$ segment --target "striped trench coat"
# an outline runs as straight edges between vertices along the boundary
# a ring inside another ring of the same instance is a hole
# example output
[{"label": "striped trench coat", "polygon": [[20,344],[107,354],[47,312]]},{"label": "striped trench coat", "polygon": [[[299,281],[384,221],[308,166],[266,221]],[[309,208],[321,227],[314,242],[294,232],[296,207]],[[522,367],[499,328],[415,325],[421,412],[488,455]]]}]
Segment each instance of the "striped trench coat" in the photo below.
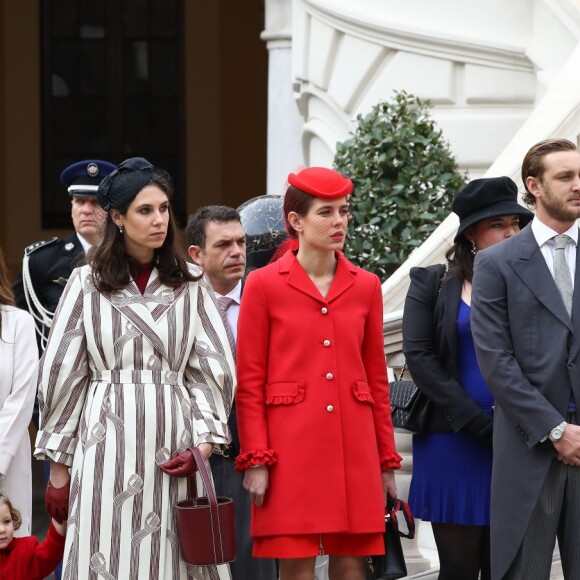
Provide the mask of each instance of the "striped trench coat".
[{"label": "striped trench coat", "polygon": [[63,568],[63,580],[106,578],[110,580],[144,579],[231,578],[228,565],[201,569],[187,565],[180,559],[173,505],[186,496],[187,479],[170,477],[156,467],[175,452],[203,442],[226,443],[231,438],[226,424],[235,387],[234,361],[213,294],[204,281],[186,283],[174,289],[162,284],[154,268],[143,296],[133,281],[124,290],[108,294],[96,292],[89,265],[73,271],[59,305],[45,353],[41,362],[39,396],[41,422],[34,455],[71,466],[69,518]]}]

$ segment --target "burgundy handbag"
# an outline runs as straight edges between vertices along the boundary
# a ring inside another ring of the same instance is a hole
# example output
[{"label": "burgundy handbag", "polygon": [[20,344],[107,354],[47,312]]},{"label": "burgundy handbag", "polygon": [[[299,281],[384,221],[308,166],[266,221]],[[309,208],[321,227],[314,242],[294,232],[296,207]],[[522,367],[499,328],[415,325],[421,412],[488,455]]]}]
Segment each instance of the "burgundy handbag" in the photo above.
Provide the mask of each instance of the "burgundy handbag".
[{"label": "burgundy handbag", "polygon": [[190,478],[189,485],[191,497],[177,502],[176,507],[177,532],[180,545],[182,558],[186,563],[197,566],[217,565],[233,561],[235,556],[234,506],[231,497],[217,497],[207,468],[198,448],[192,446],[191,450],[207,493],[207,497],[198,497],[195,475]]}]

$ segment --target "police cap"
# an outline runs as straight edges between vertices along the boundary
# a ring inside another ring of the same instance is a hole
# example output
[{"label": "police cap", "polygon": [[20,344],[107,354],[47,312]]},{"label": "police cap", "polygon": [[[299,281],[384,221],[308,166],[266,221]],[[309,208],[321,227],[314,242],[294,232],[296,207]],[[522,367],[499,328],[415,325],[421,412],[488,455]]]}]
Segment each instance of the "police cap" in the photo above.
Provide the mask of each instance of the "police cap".
[{"label": "police cap", "polygon": [[98,160],[84,160],[75,163],[65,168],[60,175],[60,180],[63,186],[67,188],[69,195],[73,196],[95,196],[99,185],[103,179],[111,173],[116,167],[115,165],[106,161]]}]

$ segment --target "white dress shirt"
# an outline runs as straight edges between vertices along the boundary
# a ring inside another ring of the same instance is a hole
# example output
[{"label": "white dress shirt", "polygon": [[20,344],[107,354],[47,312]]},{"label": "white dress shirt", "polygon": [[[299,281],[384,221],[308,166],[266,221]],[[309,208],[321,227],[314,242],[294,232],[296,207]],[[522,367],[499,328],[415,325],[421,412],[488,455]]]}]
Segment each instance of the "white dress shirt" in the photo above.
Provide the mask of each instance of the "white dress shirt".
[{"label": "white dress shirt", "polygon": [[77,233],[76,235],[80,242],[83,248],[83,250],[85,254],[86,255],[91,248],[92,246],[84,237]]},{"label": "white dress shirt", "polygon": [[[552,276],[554,277],[554,265],[555,243],[553,238],[559,234],[541,221],[535,216],[532,221],[531,225],[532,231]],[[575,222],[568,230],[562,233],[567,235],[572,239],[574,243],[568,243],[565,249],[565,257],[570,271],[573,287],[574,285],[576,263],[576,252],[578,241],[578,227]]]}]

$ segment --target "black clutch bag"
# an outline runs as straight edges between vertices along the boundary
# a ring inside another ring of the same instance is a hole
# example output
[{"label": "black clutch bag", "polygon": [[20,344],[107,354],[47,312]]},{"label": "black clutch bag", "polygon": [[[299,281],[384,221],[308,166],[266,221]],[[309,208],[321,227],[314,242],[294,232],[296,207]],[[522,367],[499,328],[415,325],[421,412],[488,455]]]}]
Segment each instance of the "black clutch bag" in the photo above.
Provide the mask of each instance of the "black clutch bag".
[{"label": "black clutch bag", "polygon": [[[414,538],[415,532],[415,528],[414,519],[407,503],[398,499],[388,502],[385,517],[385,521],[386,525],[384,537],[385,547],[385,555],[377,556],[368,556],[367,561],[366,580],[396,580],[407,576],[407,570],[400,537]],[[402,509],[408,528],[407,535],[399,530],[397,518],[397,512]]]}]

